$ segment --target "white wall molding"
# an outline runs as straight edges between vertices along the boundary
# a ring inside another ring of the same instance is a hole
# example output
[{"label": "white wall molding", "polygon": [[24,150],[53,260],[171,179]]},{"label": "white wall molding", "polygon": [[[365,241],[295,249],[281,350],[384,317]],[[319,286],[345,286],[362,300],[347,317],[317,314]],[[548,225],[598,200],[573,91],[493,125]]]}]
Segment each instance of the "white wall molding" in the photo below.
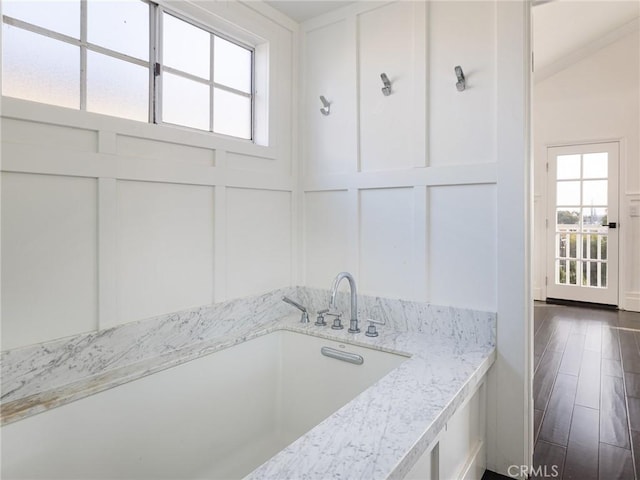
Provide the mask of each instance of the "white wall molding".
[{"label": "white wall molding", "polygon": [[498,358],[490,374],[487,404],[492,407],[488,409],[488,423],[487,468],[507,476],[509,465],[531,465],[533,454],[532,360],[533,356],[533,311],[531,275],[532,214],[530,200],[533,193],[530,189],[530,156],[531,76],[531,5],[526,2],[497,2],[497,76],[497,153],[498,159],[497,206],[497,265],[498,319],[497,342]]},{"label": "white wall molding", "polygon": [[[49,147],[11,143],[4,143],[2,149],[4,158],[3,171],[13,172],[116,179],[212,186],[221,185],[249,188],[262,188],[287,191],[293,190],[294,178],[286,172],[268,172],[228,169],[187,164],[179,161],[157,160],[147,158],[118,156],[111,153],[100,153],[53,150]],[[216,150],[217,157],[223,155],[226,151]]]},{"label": "white wall molding", "polygon": [[[209,132],[203,132],[188,128],[179,126],[145,123],[83,111],[76,110],[8,97],[1,97],[3,119],[12,119],[37,123],[55,125],[87,131],[97,132],[102,131],[116,133],[117,136],[127,136],[193,147],[198,147],[208,149],[222,149],[246,155],[268,158],[277,158],[278,152],[276,146],[266,146],[254,144],[250,141],[234,139]],[[6,138],[2,141],[11,141]]]},{"label": "white wall molding", "polygon": [[304,179],[303,187],[305,191],[340,190],[351,188],[365,189],[376,188],[393,188],[419,186],[435,186],[458,185],[489,184],[496,184],[496,163],[484,164],[456,165],[367,172],[362,172],[342,174],[330,174],[309,176]]},{"label": "white wall molding", "polygon": [[117,283],[118,279],[117,262],[117,244],[118,234],[117,211],[117,181],[112,178],[99,178],[98,183],[98,329],[104,329],[114,326],[118,323],[117,296]]}]

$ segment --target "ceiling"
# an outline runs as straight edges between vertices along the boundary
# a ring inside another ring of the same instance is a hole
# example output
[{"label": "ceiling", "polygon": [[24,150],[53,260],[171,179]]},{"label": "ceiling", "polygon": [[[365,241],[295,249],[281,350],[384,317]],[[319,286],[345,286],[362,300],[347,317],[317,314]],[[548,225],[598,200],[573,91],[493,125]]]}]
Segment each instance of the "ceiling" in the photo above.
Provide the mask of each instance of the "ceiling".
[{"label": "ceiling", "polygon": [[353,3],[353,1],[339,0],[267,0],[265,3],[278,10],[299,23],[306,21],[314,17]]},{"label": "ceiling", "polygon": [[573,53],[597,42],[607,35],[618,30],[622,30],[640,16],[640,3],[636,0],[621,1],[611,0],[590,1],[578,0],[554,0],[539,2],[533,9],[533,47],[535,58],[536,70],[543,69],[559,61]]},{"label": "ceiling", "polygon": [[[593,45],[608,35],[611,40],[616,38],[608,34],[618,31],[623,32],[632,22],[640,17],[640,1],[636,0],[533,0],[533,46],[535,57],[536,71],[543,71],[558,65],[563,59],[588,46]],[[344,0],[267,0],[266,3],[299,23],[355,2]]]}]

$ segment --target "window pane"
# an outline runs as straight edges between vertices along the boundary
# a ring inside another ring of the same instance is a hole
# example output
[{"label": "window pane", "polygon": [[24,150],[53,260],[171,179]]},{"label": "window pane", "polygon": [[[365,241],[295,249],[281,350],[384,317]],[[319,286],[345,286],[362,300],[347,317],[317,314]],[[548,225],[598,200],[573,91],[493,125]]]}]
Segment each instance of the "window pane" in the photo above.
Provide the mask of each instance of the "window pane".
[{"label": "window pane", "polygon": [[149,53],[149,5],[138,0],[112,1],[89,0],[87,7],[87,33],[89,42],[124,54],[148,61]]},{"label": "window pane", "polygon": [[[588,208],[583,208],[582,213],[583,226],[587,228],[591,226],[594,227],[600,227],[607,221],[607,208],[603,208],[587,207]],[[596,228],[594,232],[600,231],[600,229]]]},{"label": "window pane", "polygon": [[79,48],[56,40],[7,25],[3,23],[3,34],[2,51],[3,57],[2,80],[2,94],[8,96],[66,107],[79,109],[80,103],[80,55]]},{"label": "window pane", "polygon": [[557,192],[556,205],[580,205],[580,181],[564,181],[562,182],[557,182]]},{"label": "window pane", "polygon": [[577,262],[575,261],[569,261],[569,279],[568,283],[572,285],[578,285],[577,278]]},{"label": "window pane", "polygon": [[46,1],[4,0],[2,3],[2,14],[60,33],[68,35],[79,39],[80,35],[80,0]]},{"label": "window pane", "polygon": [[557,179],[576,179],[580,178],[580,155],[562,155],[557,157]]},{"label": "window pane", "polygon": [[583,181],[583,205],[607,205],[607,180],[594,180],[592,181]]},{"label": "window pane", "polygon": [[147,68],[90,51],[87,54],[87,110],[93,112],[142,121],[148,121],[149,72]]},{"label": "window pane", "polygon": [[579,225],[580,214],[579,209],[568,209],[557,209],[557,225]]},{"label": "window pane", "polygon": [[209,92],[209,86],[171,74],[165,73],[163,77],[163,122],[171,123],[195,128],[209,131],[209,107],[210,103]]},{"label": "window pane", "polygon": [[583,157],[583,178],[608,178],[608,154],[604,152],[602,153],[585,154]]},{"label": "window pane", "polygon": [[251,139],[251,102],[250,98],[215,88],[214,91],[214,132],[247,139]]},{"label": "window pane", "polygon": [[210,33],[165,13],[163,17],[163,63],[168,66],[210,80]]},{"label": "window pane", "polygon": [[214,42],[214,82],[248,93],[252,92],[251,91],[252,67],[251,62],[252,52],[233,43],[216,36]]}]

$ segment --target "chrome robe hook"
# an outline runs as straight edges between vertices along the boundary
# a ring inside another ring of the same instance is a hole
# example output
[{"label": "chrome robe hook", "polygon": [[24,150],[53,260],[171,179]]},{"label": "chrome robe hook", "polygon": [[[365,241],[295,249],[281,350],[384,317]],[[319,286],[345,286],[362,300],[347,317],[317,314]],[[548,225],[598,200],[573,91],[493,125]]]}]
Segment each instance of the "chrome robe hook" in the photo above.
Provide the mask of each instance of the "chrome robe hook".
[{"label": "chrome robe hook", "polygon": [[461,66],[456,66],[454,70],[457,78],[456,89],[460,92],[464,91],[466,87],[466,80],[462,69]]},{"label": "chrome robe hook", "polygon": [[329,115],[330,113],[330,103],[325,97],[321,95],[320,99],[324,107],[320,108],[320,112],[325,116]]},{"label": "chrome robe hook", "polygon": [[389,96],[391,93],[391,83],[386,73],[382,73],[380,76],[382,80],[384,86],[381,90],[385,96]]}]

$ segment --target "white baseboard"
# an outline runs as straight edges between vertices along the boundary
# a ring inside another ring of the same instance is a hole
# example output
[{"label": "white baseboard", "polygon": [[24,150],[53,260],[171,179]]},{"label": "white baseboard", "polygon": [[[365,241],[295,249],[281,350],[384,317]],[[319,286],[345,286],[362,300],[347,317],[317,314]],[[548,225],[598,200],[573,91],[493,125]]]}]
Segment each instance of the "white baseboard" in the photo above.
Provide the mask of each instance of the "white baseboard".
[{"label": "white baseboard", "polygon": [[619,308],[629,311],[640,312],[640,292],[626,292],[624,295],[623,303]]},{"label": "white baseboard", "polygon": [[537,287],[533,289],[533,298],[534,300],[543,301],[545,300],[545,296],[543,294],[543,288],[541,287]]}]

